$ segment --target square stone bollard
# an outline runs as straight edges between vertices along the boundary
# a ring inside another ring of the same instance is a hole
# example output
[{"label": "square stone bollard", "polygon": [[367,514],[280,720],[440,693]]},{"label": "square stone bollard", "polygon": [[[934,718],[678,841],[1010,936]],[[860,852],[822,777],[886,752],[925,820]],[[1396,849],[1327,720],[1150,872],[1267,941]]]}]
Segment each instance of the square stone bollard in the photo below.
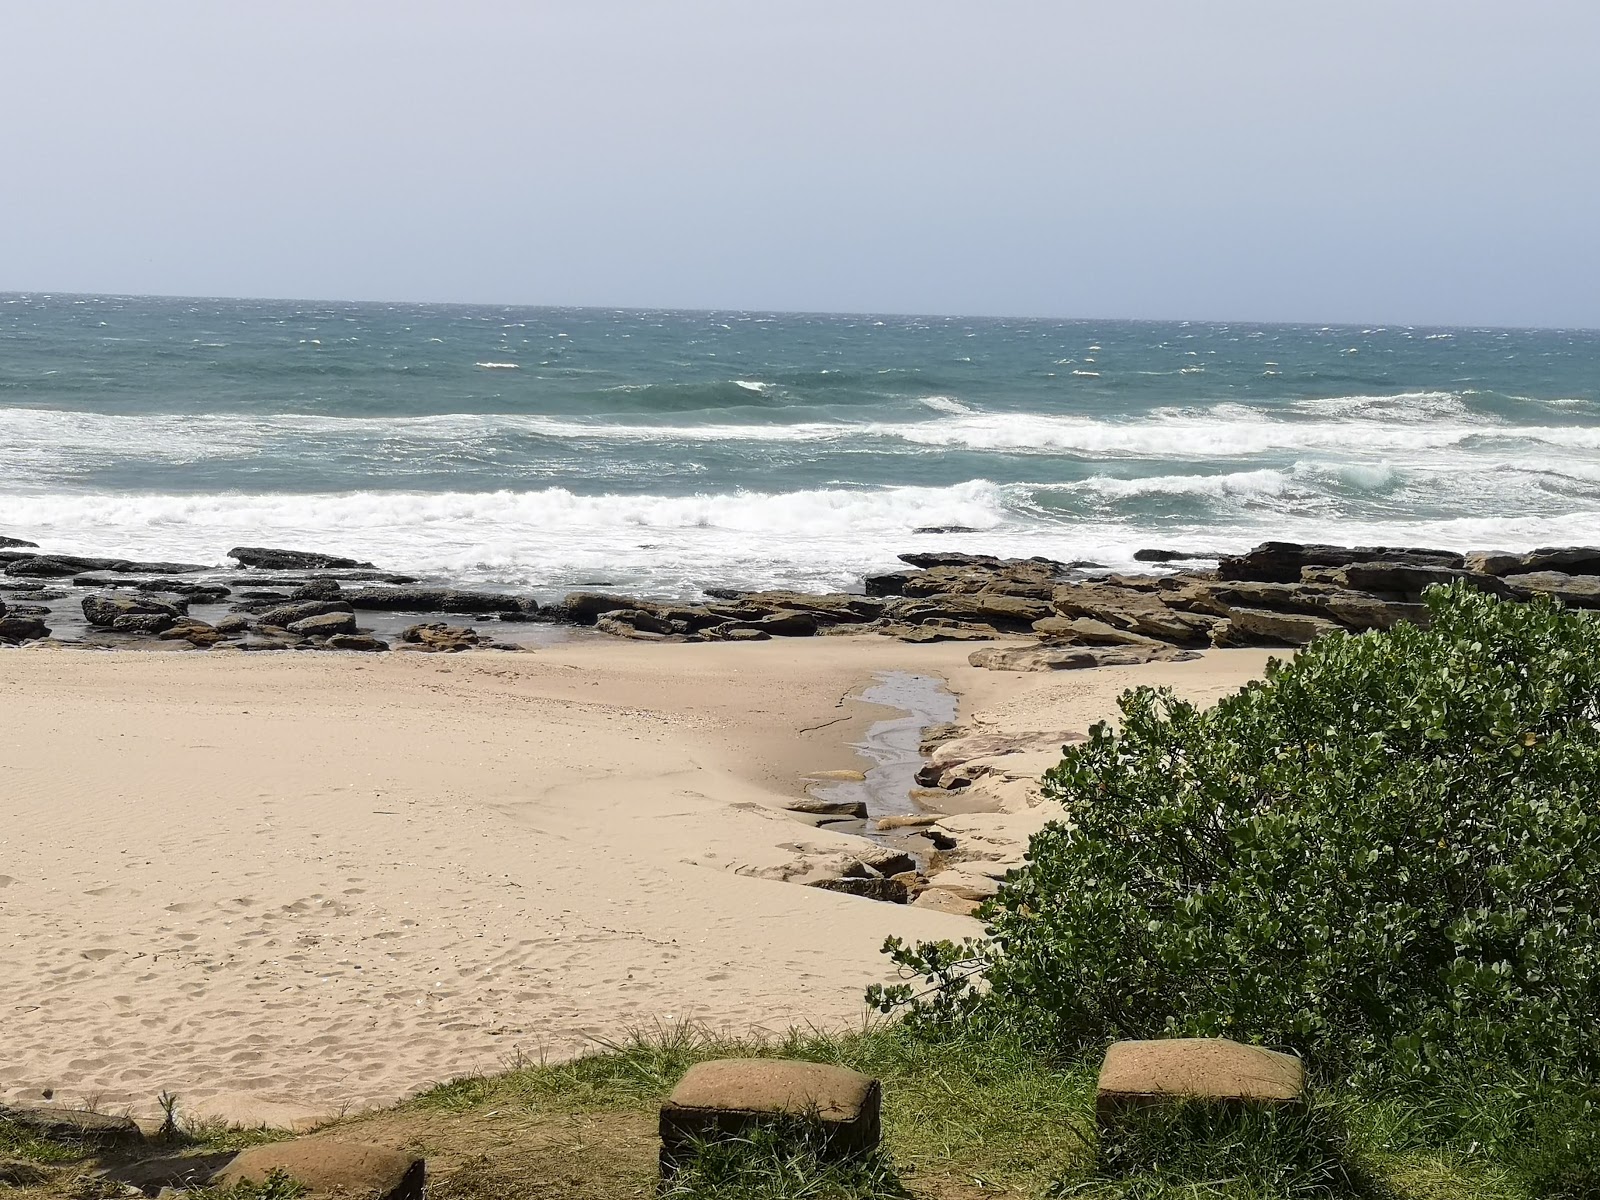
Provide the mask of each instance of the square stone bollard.
[{"label": "square stone bollard", "polygon": [[1181,1038],[1117,1042],[1108,1047],[1099,1076],[1096,1098],[1096,1120],[1102,1129],[1116,1124],[1131,1112],[1167,1101],[1189,1099],[1237,1105],[1285,1106],[1305,1103],[1305,1070],[1299,1057],[1221,1038]]},{"label": "square stone bollard", "polygon": [[846,1157],[876,1149],[881,1133],[881,1082],[849,1069],[831,1065],[780,1059],[726,1059],[699,1063],[689,1069],[660,1109],[660,1177],[668,1181],[684,1162],[694,1142],[736,1136],[761,1123],[784,1119],[811,1121],[819,1127],[825,1152],[831,1156]]}]

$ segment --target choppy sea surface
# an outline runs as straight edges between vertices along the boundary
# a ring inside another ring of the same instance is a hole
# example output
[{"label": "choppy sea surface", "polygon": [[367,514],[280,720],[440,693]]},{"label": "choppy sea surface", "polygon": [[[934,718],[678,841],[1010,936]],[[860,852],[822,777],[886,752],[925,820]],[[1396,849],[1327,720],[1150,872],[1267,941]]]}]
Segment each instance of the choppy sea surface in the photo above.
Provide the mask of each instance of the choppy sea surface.
[{"label": "choppy sea surface", "polygon": [[[61,551],[217,561],[237,543],[331,550],[417,573],[546,592],[601,582],[669,595],[709,585],[848,588],[907,549],[959,549],[1127,564],[1140,546],[1240,550],[1267,538],[1512,549],[1600,541],[1600,332],[647,311],[0,294],[0,531]],[[971,533],[915,533],[928,526],[973,528]]]}]

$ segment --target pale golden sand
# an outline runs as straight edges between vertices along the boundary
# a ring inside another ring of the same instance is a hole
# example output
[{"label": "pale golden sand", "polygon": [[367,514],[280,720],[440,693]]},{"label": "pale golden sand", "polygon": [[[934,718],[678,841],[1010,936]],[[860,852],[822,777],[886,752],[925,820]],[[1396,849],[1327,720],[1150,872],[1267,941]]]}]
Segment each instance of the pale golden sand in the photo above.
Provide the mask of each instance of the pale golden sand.
[{"label": "pale golden sand", "polygon": [[90,1101],[148,1116],[161,1089],[178,1092],[188,1112],[277,1122],[392,1101],[435,1080],[500,1066],[514,1056],[564,1055],[638,1025],[694,1019],[740,1031],[859,1021],[863,985],[884,976],[883,937],[961,937],[979,929],[971,918],[868,901],[763,878],[805,852],[849,849],[854,839],[800,825],[772,807],[802,794],[804,772],[861,765],[849,748],[875,712],[844,698],[884,669],[941,675],[962,698],[962,718],[1005,731],[1087,728],[1131,682],[1168,682],[1198,699],[1213,699],[1261,671],[1266,654],[1231,650],[1188,663],[1048,675],[995,674],[966,666],[967,647],[843,637],[730,645],[656,646],[593,641],[517,654],[355,656],[0,652],[0,1100]]}]

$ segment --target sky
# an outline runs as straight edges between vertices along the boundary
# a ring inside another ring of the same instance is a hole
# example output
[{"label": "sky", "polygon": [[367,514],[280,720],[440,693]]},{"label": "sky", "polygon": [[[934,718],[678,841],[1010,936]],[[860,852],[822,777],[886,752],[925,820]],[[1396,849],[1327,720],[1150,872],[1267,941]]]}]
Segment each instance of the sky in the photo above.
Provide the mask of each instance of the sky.
[{"label": "sky", "polygon": [[1591,0],[1256,0],[791,0],[478,0],[231,3],[13,2],[0,5],[0,290],[781,310],[1600,327],[1600,5]]}]

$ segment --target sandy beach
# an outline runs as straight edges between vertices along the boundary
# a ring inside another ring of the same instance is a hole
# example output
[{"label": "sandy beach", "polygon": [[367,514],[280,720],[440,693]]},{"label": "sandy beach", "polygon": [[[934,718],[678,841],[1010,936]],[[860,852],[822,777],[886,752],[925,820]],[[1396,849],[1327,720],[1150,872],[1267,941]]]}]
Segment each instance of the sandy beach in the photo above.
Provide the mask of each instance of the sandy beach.
[{"label": "sandy beach", "polygon": [[[393,1101],[431,1082],[529,1057],[568,1055],[634,1027],[689,1019],[737,1031],[860,1021],[863,985],[885,977],[883,937],[956,938],[978,931],[972,918],[851,897],[779,881],[808,855],[848,853],[860,840],[800,823],[778,806],[804,795],[806,773],[863,767],[851,746],[884,711],[849,699],[883,670],[939,676],[960,699],[960,722],[1000,733],[1077,729],[1113,714],[1115,695],[1133,683],[1165,683],[1198,700],[1213,700],[1262,671],[1268,651],[1217,651],[1191,662],[1033,674],[976,670],[963,644],[918,645],[861,636],[743,644],[643,646],[593,639],[517,654],[359,656],[38,652],[0,653],[0,872],[0,1099],[89,1103],[149,1116],[162,1089],[179,1093],[188,1114],[280,1123]],[[950,818],[996,825],[997,858],[1014,857],[1044,811]]]}]

